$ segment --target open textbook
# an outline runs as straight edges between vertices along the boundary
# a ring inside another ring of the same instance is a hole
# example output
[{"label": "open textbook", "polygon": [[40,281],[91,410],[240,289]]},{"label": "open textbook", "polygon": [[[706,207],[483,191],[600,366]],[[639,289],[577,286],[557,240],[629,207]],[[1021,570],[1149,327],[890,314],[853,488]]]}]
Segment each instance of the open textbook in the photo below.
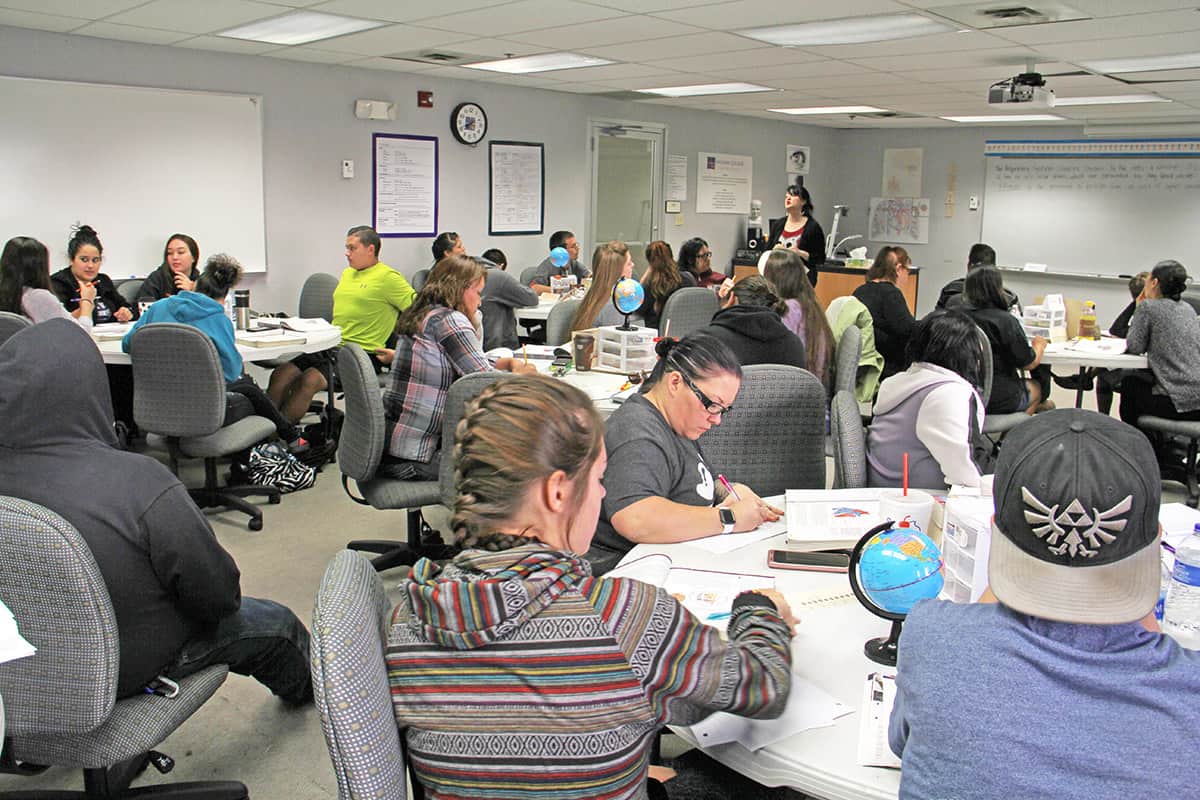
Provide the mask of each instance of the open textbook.
[{"label": "open textbook", "polygon": [[842,489],[838,490],[787,490],[785,497],[786,522],[788,533],[786,542],[789,549],[809,551],[852,547],[868,530],[880,523],[880,489]]},{"label": "open textbook", "polygon": [[771,575],[747,575],[674,566],[670,556],[659,553],[637,558],[607,573],[606,577],[631,578],[663,588],[700,620],[723,631],[728,625],[733,601],[740,593],[750,590],[775,587],[775,578]]}]

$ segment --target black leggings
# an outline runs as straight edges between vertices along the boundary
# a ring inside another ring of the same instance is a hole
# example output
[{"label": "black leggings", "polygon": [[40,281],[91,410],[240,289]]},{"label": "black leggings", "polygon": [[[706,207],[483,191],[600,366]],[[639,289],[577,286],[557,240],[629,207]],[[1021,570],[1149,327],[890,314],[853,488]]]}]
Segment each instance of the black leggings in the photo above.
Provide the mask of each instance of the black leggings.
[{"label": "black leggings", "polygon": [[275,424],[277,433],[286,442],[291,442],[299,436],[299,427],[286,418],[274,404],[266,393],[247,375],[242,375],[238,380],[227,384],[227,404],[224,424],[227,425],[249,416],[254,415],[265,417]]}]

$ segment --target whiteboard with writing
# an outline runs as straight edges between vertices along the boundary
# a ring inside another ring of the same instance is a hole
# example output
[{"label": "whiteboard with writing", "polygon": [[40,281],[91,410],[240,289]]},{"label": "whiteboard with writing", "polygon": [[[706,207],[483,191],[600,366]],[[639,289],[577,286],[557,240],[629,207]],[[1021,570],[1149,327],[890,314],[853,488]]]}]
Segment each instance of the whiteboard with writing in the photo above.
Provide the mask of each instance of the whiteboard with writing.
[{"label": "whiteboard with writing", "polygon": [[1149,268],[1162,259],[1177,259],[1196,274],[1200,269],[1200,158],[1014,158],[988,157],[981,240],[996,248],[998,263],[1018,266],[1028,262],[1047,264],[1050,271],[1110,274],[1131,274]]},{"label": "whiteboard with writing", "polygon": [[49,247],[52,272],[67,265],[66,245],[74,222],[87,223],[96,229],[104,247],[104,272],[114,278],[146,275],[161,263],[167,238],[178,231],[195,237],[203,259],[220,251],[236,257],[248,272],[266,270],[261,97],[29,79],[0,76],[0,106],[8,110],[0,118],[0,172],[5,178],[5,191],[0,194],[0,231],[4,238],[25,234],[39,239]]}]

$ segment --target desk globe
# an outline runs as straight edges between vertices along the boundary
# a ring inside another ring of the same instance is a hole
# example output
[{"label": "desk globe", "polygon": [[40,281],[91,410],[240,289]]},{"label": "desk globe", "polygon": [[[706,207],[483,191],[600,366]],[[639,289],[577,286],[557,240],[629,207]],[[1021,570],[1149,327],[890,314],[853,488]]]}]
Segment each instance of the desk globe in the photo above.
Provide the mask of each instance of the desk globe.
[{"label": "desk globe", "polygon": [[848,573],[852,590],[861,604],[873,614],[893,622],[889,637],[869,640],[864,647],[864,652],[871,661],[891,666],[896,665],[897,645],[903,620],[918,600],[937,597],[943,586],[941,550],[923,533],[902,523],[897,527],[890,521],[871,529],[857,542],[852,552]]},{"label": "desk globe", "polygon": [[549,256],[552,265],[560,269],[568,265],[570,261],[570,256],[568,251],[562,246],[551,249]]},{"label": "desk globe", "polygon": [[636,330],[636,326],[631,326],[629,322],[629,316],[641,308],[645,298],[644,289],[638,281],[632,278],[623,278],[616,283],[613,290],[612,297],[613,303],[617,310],[625,316],[624,324],[617,329],[627,331]]}]

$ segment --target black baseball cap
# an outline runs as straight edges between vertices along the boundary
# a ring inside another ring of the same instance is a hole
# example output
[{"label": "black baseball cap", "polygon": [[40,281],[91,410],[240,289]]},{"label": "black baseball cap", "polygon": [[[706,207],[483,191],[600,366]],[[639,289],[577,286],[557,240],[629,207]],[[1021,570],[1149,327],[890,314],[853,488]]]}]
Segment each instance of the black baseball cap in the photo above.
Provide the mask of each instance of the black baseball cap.
[{"label": "black baseball cap", "polygon": [[1159,510],[1162,480],[1150,443],[1142,432],[1109,416],[1086,410],[1064,409],[1039,414],[1013,429],[1005,439],[995,468],[993,533],[989,558],[989,583],[998,600],[1015,610],[1051,620],[1090,624],[1114,624],[1139,620],[1153,609],[1160,593]]}]

